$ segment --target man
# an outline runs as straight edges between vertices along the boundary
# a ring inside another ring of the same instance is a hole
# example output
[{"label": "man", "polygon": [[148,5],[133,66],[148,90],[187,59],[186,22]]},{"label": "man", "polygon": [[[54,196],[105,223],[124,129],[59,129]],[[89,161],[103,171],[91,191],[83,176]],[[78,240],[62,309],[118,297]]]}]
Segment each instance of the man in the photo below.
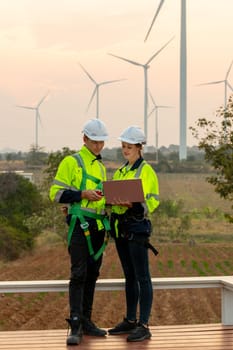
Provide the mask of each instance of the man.
[{"label": "man", "polygon": [[108,139],[108,134],[104,123],[98,119],[91,119],[84,125],[83,132],[83,145],[79,151],[73,155],[66,156],[61,162],[50,190],[50,197],[52,201],[69,204],[67,222],[69,226],[68,237],[68,248],[70,256],[71,268],[71,273],[69,285],[69,295],[70,317],[67,321],[72,329],[67,339],[67,345],[76,345],[80,343],[82,338],[82,333],[94,336],[106,336],[106,331],[97,327],[91,320],[91,316],[96,282],[102,261],[102,254],[106,244],[105,234],[109,224],[105,212],[105,201],[102,195],[102,181],[106,180],[106,171],[105,167],[102,163],[100,154],[104,146],[104,142]]}]

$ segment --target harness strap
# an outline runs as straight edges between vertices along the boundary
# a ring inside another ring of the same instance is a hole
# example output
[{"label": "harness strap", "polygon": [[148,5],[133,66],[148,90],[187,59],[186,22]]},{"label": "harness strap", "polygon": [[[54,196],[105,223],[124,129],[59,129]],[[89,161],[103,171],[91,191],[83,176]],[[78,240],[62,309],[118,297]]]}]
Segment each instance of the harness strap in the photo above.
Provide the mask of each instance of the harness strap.
[{"label": "harness strap", "polygon": [[102,245],[98,251],[94,256],[95,257],[93,257],[95,261],[99,259],[99,258],[103,253],[108,243],[109,239],[109,232],[108,230],[105,236],[104,241]]},{"label": "harness strap", "polygon": [[103,224],[106,231],[109,232],[110,230],[110,224],[108,218],[104,215],[86,211],[77,205],[73,205],[69,210],[69,213],[72,214],[68,232],[68,245],[69,247],[73,231],[75,227],[77,219],[81,220],[80,221],[80,226],[83,230],[86,238],[89,252],[90,256],[92,256],[96,261],[101,256],[105,249],[107,245],[109,238],[109,234],[106,235],[104,241],[102,245],[96,254],[94,254],[93,246],[92,245],[88,222],[85,220],[84,215],[88,217],[93,218],[96,220],[101,220]]},{"label": "harness strap", "polygon": [[[80,203],[75,203],[77,204],[73,204],[69,210],[69,214],[71,214],[71,221],[69,226],[68,235],[68,247],[70,244],[71,238],[78,218],[80,222],[80,227],[83,229],[87,242],[89,253],[96,261],[102,254],[105,249],[108,242],[109,236],[108,232],[110,231],[110,224],[105,214],[99,214],[95,212],[91,212],[80,207]],[[96,254],[94,254],[93,246],[92,245],[88,222],[84,218],[85,216],[92,218],[96,220],[101,220],[107,233],[107,234],[102,245]],[[83,174],[81,183],[80,188],[82,190],[86,187],[86,183],[87,179],[91,180],[97,185],[95,189],[102,189],[102,184],[101,180],[91,175],[86,172],[85,165],[81,156],[78,152],[72,155],[76,160],[78,164],[83,170]]]},{"label": "harness strap", "polygon": [[76,160],[78,164],[82,169],[83,170],[83,174],[81,183],[80,188],[82,190],[86,187],[86,183],[87,179],[91,180],[98,185],[97,186],[96,188],[101,189],[102,187],[101,181],[100,179],[95,177],[96,176],[91,175],[86,172],[85,165],[82,158],[79,153],[77,153],[73,154],[73,156]]},{"label": "harness strap", "polygon": [[149,242],[143,242],[134,238],[131,240],[136,243],[144,246],[148,249],[151,249],[155,256],[159,254],[159,253],[155,247]]},{"label": "harness strap", "polygon": [[159,254],[159,253],[155,247],[149,242],[148,242],[145,244],[148,249],[151,249],[155,256]]}]

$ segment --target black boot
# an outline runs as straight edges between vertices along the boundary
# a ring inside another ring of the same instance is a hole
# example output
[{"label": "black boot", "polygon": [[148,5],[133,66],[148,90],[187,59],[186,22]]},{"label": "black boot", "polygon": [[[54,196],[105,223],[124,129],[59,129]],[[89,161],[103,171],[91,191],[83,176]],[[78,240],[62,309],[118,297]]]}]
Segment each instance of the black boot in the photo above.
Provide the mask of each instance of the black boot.
[{"label": "black boot", "polygon": [[83,333],[86,335],[101,337],[103,337],[108,333],[105,330],[98,327],[89,319],[84,317],[83,320],[82,324],[83,326]]},{"label": "black boot", "polygon": [[79,345],[82,339],[82,325],[79,318],[77,317],[73,317],[70,319],[66,319],[71,329],[66,341],[67,345]]}]

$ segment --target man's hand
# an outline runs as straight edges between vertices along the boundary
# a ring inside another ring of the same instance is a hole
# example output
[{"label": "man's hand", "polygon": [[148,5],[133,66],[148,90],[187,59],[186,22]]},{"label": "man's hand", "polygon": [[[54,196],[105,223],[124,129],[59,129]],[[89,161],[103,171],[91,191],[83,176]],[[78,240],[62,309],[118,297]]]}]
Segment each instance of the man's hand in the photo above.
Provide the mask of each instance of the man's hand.
[{"label": "man's hand", "polygon": [[101,191],[99,190],[83,190],[81,196],[83,200],[84,198],[89,200],[90,201],[97,201],[101,200],[103,196]]}]

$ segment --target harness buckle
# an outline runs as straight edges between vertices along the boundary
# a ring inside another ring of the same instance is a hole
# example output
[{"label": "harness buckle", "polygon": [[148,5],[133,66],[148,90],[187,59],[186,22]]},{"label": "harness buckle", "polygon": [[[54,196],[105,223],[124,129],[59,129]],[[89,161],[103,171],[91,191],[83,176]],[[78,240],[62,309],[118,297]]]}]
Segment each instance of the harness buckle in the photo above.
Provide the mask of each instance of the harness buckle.
[{"label": "harness buckle", "polygon": [[89,223],[87,222],[83,223],[81,223],[80,226],[84,231],[88,229],[89,225]]},{"label": "harness buckle", "polygon": [[132,241],[134,238],[134,234],[132,233],[126,235],[127,240]]}]

